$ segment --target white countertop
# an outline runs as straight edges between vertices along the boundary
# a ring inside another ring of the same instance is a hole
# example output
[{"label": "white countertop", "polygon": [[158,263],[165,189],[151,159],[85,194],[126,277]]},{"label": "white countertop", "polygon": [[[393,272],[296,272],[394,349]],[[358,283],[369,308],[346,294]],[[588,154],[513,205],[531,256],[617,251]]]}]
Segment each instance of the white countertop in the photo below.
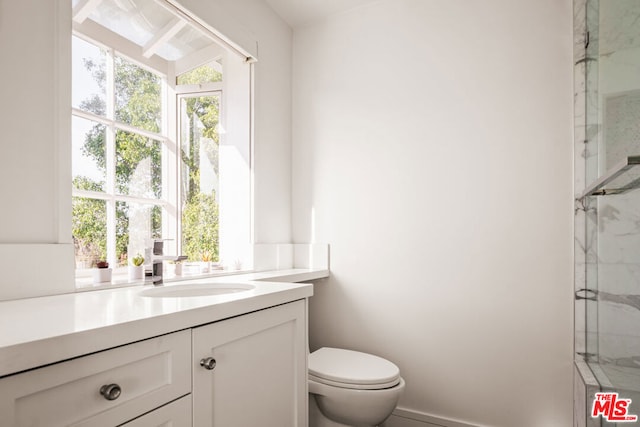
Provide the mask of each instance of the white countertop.
[{"label": "white countertop", "polygon": [[173,286],[189,283],[245,283],[255,285],[254,289],[243,292],[212,296],[181,298],[161,298],[140,296],[141,291],[154,287],[152,285],[142,285],[0,302],[0,377],[9,374],[152,337],[223,319],[280,304],[313,296],[313,285],[290,282],[307,281],[329,276],[327,270],[292,269],[172,282],[164,286]]}]

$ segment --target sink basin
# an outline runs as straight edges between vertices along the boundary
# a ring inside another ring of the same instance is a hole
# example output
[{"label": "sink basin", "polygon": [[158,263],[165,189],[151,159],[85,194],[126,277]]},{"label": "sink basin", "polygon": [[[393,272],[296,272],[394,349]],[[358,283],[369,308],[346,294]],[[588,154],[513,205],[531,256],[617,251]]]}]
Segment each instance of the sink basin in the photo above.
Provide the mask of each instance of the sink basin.
[{"label": "sink basin", "polygon": [[226,283],[207,284],[174,285],[157,287],[145,290],[140,293],[141,296],[149,297],[170,298],[197,297],[222,295],[248,291],[256,288],[252,285]]}]

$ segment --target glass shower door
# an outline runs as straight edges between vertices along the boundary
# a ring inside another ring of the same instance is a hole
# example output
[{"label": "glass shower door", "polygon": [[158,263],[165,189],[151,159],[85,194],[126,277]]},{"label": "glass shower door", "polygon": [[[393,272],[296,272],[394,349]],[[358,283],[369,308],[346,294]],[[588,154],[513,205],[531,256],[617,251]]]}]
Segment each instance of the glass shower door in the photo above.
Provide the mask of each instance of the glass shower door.
[{"label": "glass shower door", "polygon": [[640,156],[640,24],[640,2],[633,0],[588,0],[587,5],[587,26],[589,35],[584,67],[586,80],[585,121],[585,183],[597,183],[605,177],[616,177],[579,201],[584,209],[585,291],[576,295],[582,299],[585,319],[584,356],[603,391],[615,391],[625,398],[631,398],[633,402],[629,412],[640,415],[640,189],[640,166],[635,166],[635,156]]}]

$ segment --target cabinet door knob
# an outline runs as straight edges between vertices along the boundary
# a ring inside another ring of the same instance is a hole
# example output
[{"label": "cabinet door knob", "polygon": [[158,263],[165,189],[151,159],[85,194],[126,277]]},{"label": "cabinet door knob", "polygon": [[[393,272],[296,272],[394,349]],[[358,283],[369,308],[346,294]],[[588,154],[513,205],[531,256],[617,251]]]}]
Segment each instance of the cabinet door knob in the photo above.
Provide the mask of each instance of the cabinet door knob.
[{"label": "cabinet door knob", "polygon": [[216,365],[216,361],[215,359],[211,357],[209,357],[201,359],[200,364],[202,366],[206,369],[208,370],[212,370],[214,369]]},{"label": "cabinet door knob", "polygon": [[121,389],[119,385],[115,384],[110,384],[108,385],[103,385],[100,389],[100,394],[106,399],[111,401],[119,398],[121,394]]}]

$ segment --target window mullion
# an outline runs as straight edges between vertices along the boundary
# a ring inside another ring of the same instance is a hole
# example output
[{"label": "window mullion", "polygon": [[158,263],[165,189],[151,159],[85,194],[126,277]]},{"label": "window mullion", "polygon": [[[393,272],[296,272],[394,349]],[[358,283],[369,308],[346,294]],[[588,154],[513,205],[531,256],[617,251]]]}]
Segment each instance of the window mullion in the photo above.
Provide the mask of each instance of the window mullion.
[{"label": "window mullion", "polygon": [[84,111],[77,108],[72,108],[72,115],[103,124],[106,126],[114,126],[118,130],[122,130],[130,133],[134,133],[151,139],[163,142],[168,139],[165,135],[132,126],[125,123],[115,121],[110,118],[97,115],[90,112]]},{"label": "window mullion", "polygon": [[167,73],[163,83],[163,118],[164,122],[163,131],[167,139],[164,144],[163,165],[163,198],[168,202],[163,211],[163,236],[168,236],[173,239],[171,250],[177,254],[182,254],[181,240],[179,206],[178,196],[179,180],[178,176],[180,152],[177,142],[177,106],[175,88],[176,78],[174,62],[167,69]]},{"label": "window mullion", "polygon": [[112,49],[107,52],[106,71],[106,112],[107,118],[112,120],[106,131],[106,168],[107,194],[111,196],[107,200],[107,255],[108,261],[112,266],[116,267],[116,201],[114,197],[116,184],[116,148],[115,135],[116,129],[113,123],[115,119],[115,79],[114,52]]},{"label": "window mullion", "polygon": [[146,130],[122,123],[118,122],[113,122],[116,128],[130,133],[134,133],[150,139],[156,140],[161,142],[165,142],[167,138],[163,135],[154,132],[146,131]]}]

